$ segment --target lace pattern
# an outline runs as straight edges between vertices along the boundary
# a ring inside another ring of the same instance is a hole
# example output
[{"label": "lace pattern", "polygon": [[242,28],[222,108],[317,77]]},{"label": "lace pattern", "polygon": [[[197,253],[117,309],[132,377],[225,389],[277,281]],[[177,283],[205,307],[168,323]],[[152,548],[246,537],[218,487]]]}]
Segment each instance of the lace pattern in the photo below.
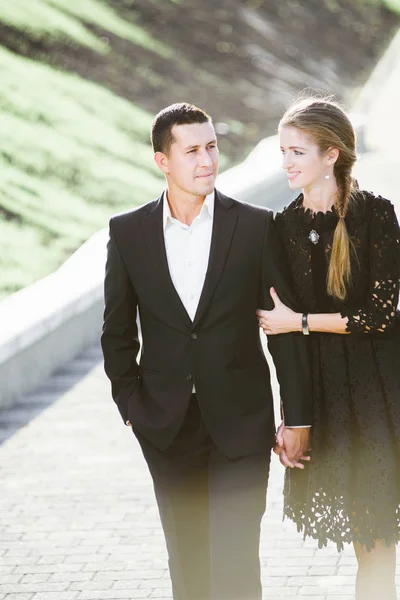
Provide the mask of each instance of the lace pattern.
[{"label": "lace pattern", "polygon": [[341,310],[341,317],[347,317],[348,321],[346,327],[346,331],[352,333],[374,333],[379,332],[383,333],[394,325],[396,316],[396,308],[398,301],[398,281],[389,280],[385,281],[375,282],[370,301],[371,309],[367,310],[359,309],[354,315],[351,310]]},{"label": "lace pattern", "polygon": [[370,290],[367,299],[367,306],[353,313],[347,309],[340,311],[343,317],[347,316],[348,320],[346,330],[355,333],[367,333],[384,332],[392,327],[395,321],[397,304],[399,299],[399,263],[400,243],[399,228],[393,206],[386,200],[379,197],[379,201],[374,205],[371,216],[369,236]]}]

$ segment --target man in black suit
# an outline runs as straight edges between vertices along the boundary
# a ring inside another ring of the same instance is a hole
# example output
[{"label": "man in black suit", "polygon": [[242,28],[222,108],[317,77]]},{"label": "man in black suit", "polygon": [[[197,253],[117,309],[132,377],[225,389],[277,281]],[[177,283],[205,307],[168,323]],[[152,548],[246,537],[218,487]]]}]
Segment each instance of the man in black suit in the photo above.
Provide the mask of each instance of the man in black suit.
[{"label": "man in black suit", "polygon": [[[157,165],[165,175],[168,189],[157,199],[134,210],[111,219],[105,282],[105,310],[102,343],[106,372],[111,381],[113,397],[125,423],[131,426],[139,441],[151,473],[168,550],[174,600],[261,600],[259,549],[260,523],[264,512],[270,452],[274,442],[273,402],[268,366],[261,346],[255,309],[274,307],[268,290],[273,285],[285,304],[294,305],[274,228],[271,210],[236,202],[213,188],[218,169],[218,147],[211,118],[198,107],[183,103],[170,106],[159,113],[152,124],[152,141]],[[312,408],[306,339],[300,333],[271,337],[268,342],[278,374],[285,425],[285,451],[290,465],[302,467],[301,459],[308,447]],[[142,341],[138,341],[137,310],[140,318]]]}]

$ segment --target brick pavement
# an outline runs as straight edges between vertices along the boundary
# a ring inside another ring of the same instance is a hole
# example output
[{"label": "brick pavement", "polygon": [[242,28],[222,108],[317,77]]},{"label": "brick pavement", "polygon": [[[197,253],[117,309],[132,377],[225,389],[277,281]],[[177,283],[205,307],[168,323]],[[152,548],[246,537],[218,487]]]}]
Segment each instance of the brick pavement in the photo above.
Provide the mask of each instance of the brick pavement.
[{"label": "brick pavement", "polygon": [[[93,600],[151,598],[170,599],[171,595],[163,537],[153,496],[151,481],[139,448],[129,429],[124,427],[109,395],[109,386],[103,373],[99,348],[91,348],[43,384],[35,393],[26,396],[17,407],[0,413],[0,512],[0,600]],[[299,597],[315,600],[351,600],[356,563],[350,549],[338,555],[334,547],[317,550],[315,542],[304,542],[291,523],[281,521],[281,492],[283,468],[273,459],[266,517],[263,522],[261,551],[263,570],[264,598]]]}]

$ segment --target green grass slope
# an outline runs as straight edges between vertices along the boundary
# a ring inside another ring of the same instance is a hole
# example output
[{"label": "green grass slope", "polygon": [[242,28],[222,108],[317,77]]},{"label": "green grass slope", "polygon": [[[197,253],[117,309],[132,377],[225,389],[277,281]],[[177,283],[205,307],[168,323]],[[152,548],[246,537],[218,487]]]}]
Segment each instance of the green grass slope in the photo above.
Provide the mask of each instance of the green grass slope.
[{"label": "green grass slope", "polygon": [[0,160],[1,177],[0,182],[0,294],[6,295],[52,271],[97,229],[104,227],[110,214],[144,202],[155,196],[162,186],[162,180],[154,164],[148,140],[151,116],[141,109],[103,88],[73,75],[59,72],[49,66],[37,63],[0,49],[0,70],[2,74],[2,85],[0,90],[1,129],[2,133]]}]

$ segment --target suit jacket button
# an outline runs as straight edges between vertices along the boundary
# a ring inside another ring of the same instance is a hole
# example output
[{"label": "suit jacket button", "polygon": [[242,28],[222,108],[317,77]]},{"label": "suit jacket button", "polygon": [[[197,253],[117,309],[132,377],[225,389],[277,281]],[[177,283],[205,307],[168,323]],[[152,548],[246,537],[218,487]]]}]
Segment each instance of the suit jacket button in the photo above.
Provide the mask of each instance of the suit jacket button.
[{"label": "suit jacket button", "polygon": [[191,336],[190,336],[192,340],[197,340],[197,336],[198,337],[196,333],[191,333]]},{"label": "suit jacket button", "polygon": [[192,380],[193,377],[192,374],[191,375],[190,373],[186,375],[186,379],[188,380]]}]

